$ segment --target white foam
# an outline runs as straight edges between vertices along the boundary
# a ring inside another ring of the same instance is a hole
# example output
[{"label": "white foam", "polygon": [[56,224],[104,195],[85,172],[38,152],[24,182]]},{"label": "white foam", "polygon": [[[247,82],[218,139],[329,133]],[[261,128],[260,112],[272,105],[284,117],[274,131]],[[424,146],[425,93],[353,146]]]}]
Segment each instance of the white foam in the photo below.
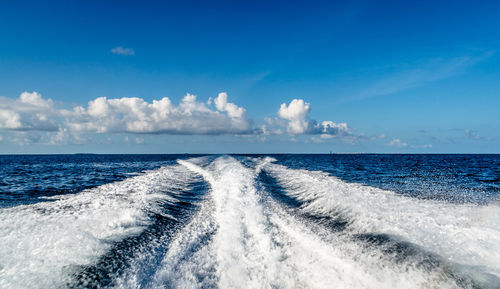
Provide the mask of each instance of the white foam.
[{"label": "white foam", "polygon": [[250,288],[260,288],[271,280],[280,280],[279,252],[271,240],[271,236],[265,232],[268,225],[259,202],[254,183],[254,171],[243,166],[233,158],[227,157],[222,157],[215,160],[208,170],[201,171],[202,175],[210,182],[215,209],[214,218],[217,225],[217,231],[214,237],[211,249],[216,261],[216,273],[218,280],[218,286],[222,288],[234,288],[245,284]]},{"label": "white foam", "polygon": [[[72,195],[62,196],[54,201],[0,210],[0,288],[47,288],[63,286],[79,266],[93,263],[111,247],[110,242],[139,232],[150,223],[147,212],[162,214],[159,202],[176,202],[176,194],[160,193],[166,190],[183,191],[186,184],[193,181],[195,173],[203,176],[211,188],[192,220],[169,241],[168,250],[158,266],[156,258],[148,258],[147,254],[163,253],[147,251],[158,244],[144,243],[135,258],[121,276],[114,276],[113,284],[120,288],[399,288],[457,288],[457,284],[438,268],[430,272],[409,262],[396,263],[381,251],[353,241],[352,235],[334,233],[315,223],[292,215],[269,196],[269,192],[260,191],[256,179],[262,168],[275,177],[289,195],[305,202],[301,210],[314,215],[343,214],[352,220],[349,233],[375,232],[394,234],[431,249],[450,259],[463,258],[492,273],[497,269],[495,261],[498,231],[498,211],[496,207],[461,206],[401,197],[393,193],[355,184],[348,184],[324,173],[290,169],[271,163],[273,159],[255,159],[253,168],[245,166],[235,158],[224,156],[209,162],[211,158],[180,160],[178,165],[148,172],[142,175]],[[152,275],[144,281],[143,260],[148,260]],[[480,254],[488,246],[493,246],[489,257]],[[166,242],[168,238],[160,238],[150,242]],[[441,237],[449,246],[439,245]],[[475,218],[465,218],[476,211]],[[462,256],[456,253],[461,250],[467,250]],[[477,240],[471,237],[473,233],[479,234]],[[466,236],[461,238],[462,229]]]},{"label": "white foam", "polygon": [[477,271],[495,275],[500,277],[500,208],[496,205],[481,206],[470,204],[460,205],[437,201],[416,199],[399,195],[392,192],[358,184],[344,182],[323,172],[313,172],[305,170],[293,170],[277,164],[270,164],[266,168],[285,190],[288,195],[304,202],[303,210],[309,213],[317,215],[335,215],[340,213],[350,219],[352,233],[385,233],[399,236],[410,242],[421,246],[440,255],[451,262],[474,267]]},{"label": "white foam", "polygon": [[176,202],[175,196],[161,193],[176,187],[182,188],[192,174],[182,166],[176,165],[159,169],[117,182],[108,184],[73,195],[54,196],[53,201],[0,209],[0,288],[52,288],[62,286],[71,279],[71,275],[81,266],[91,264],[110,248],[110,241],[118,240],[141,231],[149,224],[148,212],[160,212],[159,202]]},{"label": "white foam", "polygon": [[[375,251],[365,252],[359,245],[340,235],[334,235],[318,227],[313,229],[314,225],[301,223],[265,197],[266,192],[259,192],[256,188],[255,179],[261,166],[257,165],[255,169],[247,168],[232,157],[220,157],[208,166],[202,167],[187,161],[178,161],[183,165],[204,176],[211,186],[210,198],[194,219],[176,238],[170,248],[150,287],[202,288],[207,287],[230,288],[332,288],[388,288],[457,287],[453,280],[447,280],[437,272],[424,272],[410,265],[394,264],[381,253]],[[211,236],[211,241],[204,244],[199,240]],[[262,165],[270,162],[265,160]]]},{"label": "white foam", "polygon": [[[171,243],[167,252],[157,271],[154,275],[151,282],[146,288],[212,288],[216,285],[215,274],[215,270],[216,259],[213,251],[208,249],[211,238],[217,229],[217,225],[213,216],[214,206],[212,201],[207,200],[189,224],[183,228]],[[124,288],[136,288],[135,283],[130,281],[130,277],[124,276],[119,287]]]}]

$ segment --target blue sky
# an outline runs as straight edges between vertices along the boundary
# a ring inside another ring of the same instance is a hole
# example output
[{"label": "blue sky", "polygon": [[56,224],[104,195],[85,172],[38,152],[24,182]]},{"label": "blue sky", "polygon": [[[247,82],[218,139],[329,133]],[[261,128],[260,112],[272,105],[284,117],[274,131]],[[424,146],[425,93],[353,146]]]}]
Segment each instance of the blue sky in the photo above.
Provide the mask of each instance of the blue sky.
[{"label": "blue sky", "polygon": [[500,153],[500,3],[448,1],[273,1],[203,1],[162,2],[127,1],[1,1],[0,7],[0,153],[63,153],[86,152],[102,153],[255,152],[443,152]]}]

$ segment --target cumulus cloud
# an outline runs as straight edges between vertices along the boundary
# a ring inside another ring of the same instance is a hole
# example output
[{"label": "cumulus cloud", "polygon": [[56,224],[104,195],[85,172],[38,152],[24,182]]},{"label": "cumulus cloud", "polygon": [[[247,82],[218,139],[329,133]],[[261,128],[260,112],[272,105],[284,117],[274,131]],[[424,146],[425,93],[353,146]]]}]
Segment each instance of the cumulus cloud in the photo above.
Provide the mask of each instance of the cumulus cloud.
[{"label": "cumulus cloud", "polygon": [[[207,101],[199,101],[195,95],[187,94],[176,105],[167,97],[150,101],[137,97],[112,98],[102,97],[95,98],[84,105],[75,106],[70,109],[58,108],[52,100],[44,98],[37,92],[24,92],[16,99],[0,97],[0,130],[19,132],[34,131],[51,133],[44,135],[44,142],[52,144],[79,144],[88,140],[82,136],[86,133],[119,133],[152,134],[207,135],[216,135],[227,134],[260,137],[264,138],[269,135],[278,135],[288,132],[291,136],[304,135],[315,135],[324,140],[341,136],[343,140],[355,139],[361,135],[354,135],[347,123],[337,123],[327,120],[319,122],[310,118],[311,104],[301,99],[294,99],[288,104],[282,103],[277,113],[279,117],[267,118],[256,127],[247,116],[247,110],[229,101],[227,93],[223,92]],[[21,143],[30,143],[38,140],[28,139],[24,134],[15,139]],[[144,138],[129,139],[125,142],[143,143]]]},{"label": "cumulus cloud", "polygon": [[229,101],[226,93],[220,93],[214,100],[215,107],[204,102],[197,101],[196,95],[188,94],[176,105],[167,97],[149,102],[137,97],[128,97],[112,99],[100,97],[88,102],[87,106],[77,106],[72,109],[57,109],[51,99],[45,99],[37,92],[23,92],[18,99],[0,97],[0,129],[15,131],[51,131],[56,132],[52,142],[57,143],[67,140],[74,133],[86,132],[105,133],[116,133],[125,132],[129,133],[172,134],[241,134],[252,133],[252,123],[247,117],[246,110]]},{"label": "cumulus cloud", "polygon": [[178,105],[174,105],[168,97],[158,100],[154,100],[150,103],[140,98],[134,97],[127,97],[116,99],[98,98],[89,102],[86,108],[82,106],[77,106],[71,111],[66,112],[68,119],[67,124],[73,131],[107,133],[123,132],[136,133],[194,134],[242,134],[251,132],[252,122],[247,118],[245,109],[227,101],[227,93],[220,93],[214,101],[216,109],[209,108],[206,103],[197,101],[196,96],[188,93]]},{"label": "cumulus cloud", "polygon": [[131,56],[135,55],[135,53],[134,49],[130,48],[126,48],[121,46],[119,46],[112,49],[111,48],[111,52],[115,54],[127,56]]},{"label": "cumulus cloud", "polygon": [[309,119],[310,108],[310,104],[301,99],[294,99],[287,105],[286,103],[282,103],[278,111],[278,116],[283,119],[288,120],[287,131],[292,134],[305,134],[311,132],[315,125],[314,121]]},{"label": "cumulus cloud", "polygon": [[246,110],[243,108],[239,107],[234,104],[227,101],[227,93],[223,92],[224,93],[219,93],[217,98],[215,98],[214,102],[216,106],[217,110],[227,112],[230,117],[233,118],[238,119],[247,117],[246,116]]},{"label": "cumulus cloud", "polygon": [[46,131],[56,131],[60,128],[55,119],[59,114],[55,108],[52,99],[43,99],[39,93],[35,92],[24,92],[15,100],[3,97],[0,97],[0,129],[23,131],[33,130]]},{"label": "cumulus cloud", "polygon": [[71,131],[67,128],[60,128],[58,131],[49,138],[48,143],[53,145],[58,144],[82,144],[88,141],[87,140],[79,134]]},{"label": "cumulus cloud", "polygon": [[351,131],[346,123],[336,123],[332,121],[323,121],[319,123],[315,120],[310,119],[309,115],[310,113],[311,107],[310,103],[306,102],[302,99],[294,99],[287,105],[286,103],[282,103],[278,111],[279,118],[286,121],[286,128],[289,133],[293,135],[306,134],[321,134],[323,139],[341,135],[350,135]]}]

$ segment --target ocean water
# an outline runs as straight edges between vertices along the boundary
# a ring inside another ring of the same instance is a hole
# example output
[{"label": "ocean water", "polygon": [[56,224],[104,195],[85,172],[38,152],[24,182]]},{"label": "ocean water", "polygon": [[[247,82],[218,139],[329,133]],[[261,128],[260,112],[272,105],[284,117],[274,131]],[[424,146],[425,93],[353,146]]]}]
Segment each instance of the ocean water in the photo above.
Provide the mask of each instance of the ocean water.
[{"label": "ocean water", "polygon": [[322,155],[98,155],[0,156],[0,288],[500,288],[500,155],[409,155],[333,154]]}]

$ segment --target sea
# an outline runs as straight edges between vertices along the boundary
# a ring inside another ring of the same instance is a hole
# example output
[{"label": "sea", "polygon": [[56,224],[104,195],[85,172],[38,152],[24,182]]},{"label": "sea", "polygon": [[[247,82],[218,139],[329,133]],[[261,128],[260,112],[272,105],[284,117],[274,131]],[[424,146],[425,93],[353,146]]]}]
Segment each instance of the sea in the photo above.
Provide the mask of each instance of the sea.
[{"label": "sea", "polygon": [[500,155],[472,154],[351,154],[203,155],[108,155],[76,154],[72,155],[0,155],[0,288],[500,288]]}]

